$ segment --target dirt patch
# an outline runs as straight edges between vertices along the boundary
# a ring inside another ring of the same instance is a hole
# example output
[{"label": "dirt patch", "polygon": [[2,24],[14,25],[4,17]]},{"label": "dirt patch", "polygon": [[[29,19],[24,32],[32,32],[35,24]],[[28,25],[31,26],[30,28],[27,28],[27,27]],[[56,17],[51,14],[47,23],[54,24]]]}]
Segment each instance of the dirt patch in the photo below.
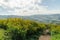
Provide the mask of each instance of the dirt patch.
[{"label": "dirt patch", "polygon": [[41,35],[39,38],[39,40],[50,40],[52,38],[48,35]]}]

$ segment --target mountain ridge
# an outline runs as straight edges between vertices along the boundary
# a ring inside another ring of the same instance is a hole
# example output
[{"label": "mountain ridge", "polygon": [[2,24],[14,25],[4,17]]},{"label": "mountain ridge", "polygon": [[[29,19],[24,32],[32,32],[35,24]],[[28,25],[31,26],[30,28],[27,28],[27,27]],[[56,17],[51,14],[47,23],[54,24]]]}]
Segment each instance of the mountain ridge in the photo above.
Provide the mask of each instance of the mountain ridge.
[{"label": "mountain ridge", "polygon": [[12,15],[0,15],[0,19],[11,18],[20,18],[32,20],[43,22],[49,23],[52,22],[57,22],[55,23],[60,22],[60,14],[52,14],[50,15],[34,15],[28,16],[24,16]]}]

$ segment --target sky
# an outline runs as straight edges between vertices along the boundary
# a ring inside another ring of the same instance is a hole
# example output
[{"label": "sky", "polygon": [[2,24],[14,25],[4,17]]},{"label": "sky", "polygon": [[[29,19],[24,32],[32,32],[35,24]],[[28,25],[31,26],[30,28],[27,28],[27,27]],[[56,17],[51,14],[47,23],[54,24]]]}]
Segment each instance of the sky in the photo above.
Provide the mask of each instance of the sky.
[{"label": "sky", "polygon": [[30,15],[43,14],[60,14],[60,0],[0,0],[0,15],[18,15],[25,16]]}]

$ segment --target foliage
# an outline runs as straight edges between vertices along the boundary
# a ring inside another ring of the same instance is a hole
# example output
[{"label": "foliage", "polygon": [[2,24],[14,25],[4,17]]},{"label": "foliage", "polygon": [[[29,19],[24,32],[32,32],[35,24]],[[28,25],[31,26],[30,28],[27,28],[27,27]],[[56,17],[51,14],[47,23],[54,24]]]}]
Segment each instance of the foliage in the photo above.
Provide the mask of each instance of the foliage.
[{"label": "foliage", "polygon": [[49,30],[50,35],[52,32],[53,35],[60,32],[60,25],[52,24],[47,24],[40,22],[38,22],[30,20],[25,20],[21,18],[10,18],[6,19],[0,19],[0,27],[1,35],[0,33],[1,37],[0,35],[0,40],[38,40],[39,36],[43,34],[46,29],[50,29]]}]

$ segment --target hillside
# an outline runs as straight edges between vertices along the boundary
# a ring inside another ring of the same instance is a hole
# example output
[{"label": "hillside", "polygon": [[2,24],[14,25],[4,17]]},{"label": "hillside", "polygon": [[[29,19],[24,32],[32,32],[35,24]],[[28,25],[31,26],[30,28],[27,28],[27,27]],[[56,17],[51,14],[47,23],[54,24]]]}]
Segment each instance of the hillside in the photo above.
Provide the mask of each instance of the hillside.
[{"label": "hillside", "polygon": [[[10,18],[6,19],[0,19],[0,40],[38,40],[39,36],[42,35],[44,30],[48,28],[48,26],[46,24],[34,21],[30,20],[25,20],[21,18]],[[50,33],[50,30],[49,31]]]},{"label": "hillside", "polygon": [[[27,19],[23,19],[23,18],[8,18],[7,19],[5,18],[5,19],[0,19],[0,40],[38,40],[41,35],[49,35],[49,37],[52,35],[52,38],[51,39],[55,39],[56,37],[59,37],[57,39],[59,39],[60,36],[57,36],[57,35],[60,35],[60,25],[57,25],[57,24],[47,24],[42,22],[33,21],[33,20],[27,20]],[[45,36],[43,36],[45,38]],[[47,31],[48,30],[48,31]],[[55,35],[56,35],[56,36]],[[47,37],[48,37],[48,36]]]}]

